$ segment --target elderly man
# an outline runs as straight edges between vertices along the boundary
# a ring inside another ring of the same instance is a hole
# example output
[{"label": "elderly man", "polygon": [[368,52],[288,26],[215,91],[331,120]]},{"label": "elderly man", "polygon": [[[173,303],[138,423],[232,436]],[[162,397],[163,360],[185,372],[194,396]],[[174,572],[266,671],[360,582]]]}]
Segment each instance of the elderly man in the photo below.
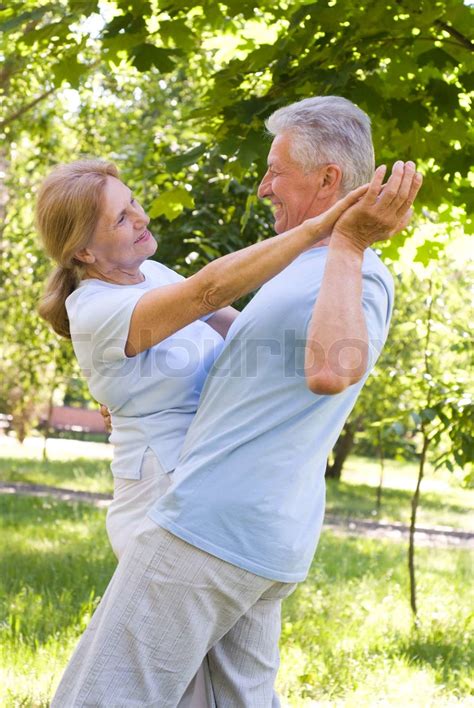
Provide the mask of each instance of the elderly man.
[{"label": "elderly man", "polygon": [[[387,336],[393,301],[392,277],[373,251],[366,250],[373,242],[389,237],[408,223],[412,203],[422,182],[413,163],[396,163],[386,186],[381,190],[384,168],[379,168],[365,196],[339,219],[329,239],[299,256],[287,269],[264,285],[229,330],[225,347],[210,373],[169,491],[155,506],[129,546],[104,597],[61,682],[52,706],[175,706],[207,653],[215,698],[218,708],[265,707],[278,704],[272,688],[277,670],[281,602],[307,574],[321,529],[324,511],[324,474],[326,459]],[[324,211],[349,190],[372,179],[374,163],[369,118],[349,101],[337,97],[310,98],[277,111],[266,123],[274,138],[268,158],[268,170],[259,186],[259,196],[272,200],[276,230],[278,234]]]}]

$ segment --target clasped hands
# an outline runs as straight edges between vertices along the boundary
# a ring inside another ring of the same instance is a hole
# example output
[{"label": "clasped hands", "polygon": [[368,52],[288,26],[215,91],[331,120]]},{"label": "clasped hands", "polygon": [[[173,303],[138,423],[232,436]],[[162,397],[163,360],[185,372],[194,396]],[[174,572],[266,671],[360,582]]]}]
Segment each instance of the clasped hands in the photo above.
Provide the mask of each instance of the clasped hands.
[{"label": "clasped hands", "polygon": [[423,179],[413,162],[397,161],[393,167],[391,175],[385,185],[383,181],[387,168],[383,164],[376,169],[371,182],[353,190],[320,215],[307,220],[305,224],[318,231],[318,240],[330,234],[333,247],[341,244],[345,250],[361,253],[375,242],[388,239],[405,228],[409,223],[413,214],[412,205],[422,184]]},{"label": "clasped hands", "polygon": [[387,169],[385,165],[378,167],[364,195],[352,206],[343,213],[336,222],[332,234],[332,238],[361,251],[370,246],[375,242],[388,239],[406,228],[412,217],[413,211],[411,207],[422,184],[423,179],[421,174],[416,171],[415,164],[410,161],[406,162],[398,161],[393,166],[391,175],[387,182],[382,184]]}]

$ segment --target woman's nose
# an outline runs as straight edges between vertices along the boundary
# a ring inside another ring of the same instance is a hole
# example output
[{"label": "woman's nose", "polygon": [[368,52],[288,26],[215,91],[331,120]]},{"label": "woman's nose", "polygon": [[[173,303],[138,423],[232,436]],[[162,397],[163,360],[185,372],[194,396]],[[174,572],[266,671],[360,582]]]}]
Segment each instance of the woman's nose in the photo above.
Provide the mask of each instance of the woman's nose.
[{"label": "woman's nose", "polygon": [[135,208],[135,224],[137,224],[140,226],[144,224],[146,225],[150,222],[150,218],[144,210],[139,204]]}]

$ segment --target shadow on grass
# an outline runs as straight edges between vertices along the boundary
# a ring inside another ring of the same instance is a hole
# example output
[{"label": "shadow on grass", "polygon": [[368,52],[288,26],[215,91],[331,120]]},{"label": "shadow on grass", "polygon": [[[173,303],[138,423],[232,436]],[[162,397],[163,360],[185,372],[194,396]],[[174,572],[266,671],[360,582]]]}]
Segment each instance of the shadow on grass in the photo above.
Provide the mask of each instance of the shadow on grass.
[{"label": "shadow on grass", "polygon": [[[60,521],[85,522],[91,515],[95,518],[103,518],[105,510],[98,510],[85,502],[75,501],[63,502],[50,497],[36,497],[18,494],[0,495],[0,526],[23,530],[29,526],[36,527],[40,521],[56,525]],[[45,514],[47,518],[41,519],[38,515]]]},{"label": "shadow on grass", "polygon": [[[469,691],[469,673],[474,661],[473,649],[469,647],[469,587],[464,578],[470,564],[470,553],[464,550],[442,549],[434,558],[431,549],[422,549],[417,558],[420,606],[428,608],[423,626],[416,632],[412,630],[409,596],[406,549],[402,544],[357,538],[342,538],[325,533],[307,578],[283,604],[283,641],[298,649],[304,659],[303,683],[315,686],[309,697],[317,698],[326,693],[343,696],[347,691],[356,690],[359,681],[363,683],[371,674],[389,666],[396,672],[396,660],[431,671],[437,684],[464,695]],[[430,616],[436,601],[450,608],[436,620]],[[459,599],[459,606],[449,605],[454,595]]]},{"label": "shadow on grass", "polygon": [[[371,518],[376,507],[376,488],[366,485],[358,485],[348,484],[342,481],[327,480],[327,511],[344,517]],[[409,517],[412,494],[413,491],[389,488],[384,488],[382,498],[382,515],[387,516],[394,520],[405,520]],[[427,492],[423,493],[422,502],[423,510],[437,512],[443,511],[462,515],[466,513],[466,508],[458,504],[447,502],[445,497]]]},{"label": "shadow on grass", "polygon": [[116,561],[106,539],[104,512],[80,503],[64,503],[49,499],[6,496],[0,498],[0,512],[3,535],[10,540],[0,548],[0,598],[1,614],[7,618],[1,629],[5,640],[13,643],[17,641],[38,647],[72,627],[82,626],[82,616],[93,611],[98,597],[102,595],[116,567]]},{"label": "shadow on grass", "polygon": [[65,461],[57,460],[45,462],[23,458],[0,458],[0,481],[19,482],[27,484],[47,484],[54,486],[74,487],[74,482],[78,480],[100,480],[101,484],[107,485],[112,489],[112,479],[110,471],[110,461],[106,460],[79,458]]},{"label": "shadow on grass", "polygon": [[474,650],[472,640],[470,642],[467,628],[452,625],[443,631],[438,627],[427,628],[418,635],[414,632],[411,638],[403,638],[393,646],[394,651],[390,653],[390,657],[398,657],[405,658],[417,666],[429,666],[433,671],[439,684],[452,684],[458,682],[458,675],[462,672],[471,669],[474,664]]}]

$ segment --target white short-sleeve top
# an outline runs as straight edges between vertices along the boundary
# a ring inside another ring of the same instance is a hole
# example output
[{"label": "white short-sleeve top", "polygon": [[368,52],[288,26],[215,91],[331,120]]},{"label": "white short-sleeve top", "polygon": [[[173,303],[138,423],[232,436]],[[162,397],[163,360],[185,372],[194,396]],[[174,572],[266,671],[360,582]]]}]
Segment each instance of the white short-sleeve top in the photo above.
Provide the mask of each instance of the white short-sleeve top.
[{"label": "white short-sleeve top", "polygon": [[223,346],[223,338],[202,319],[195,321],[156,345],[134,357],[126,357],[125,350],[132,313],[138,301],[148,290],[181,281],[183,277],[156,261],[145,261],[140,268],[145,278],[141,284],[117,285],[94,279],[84,279],[66,301],[73,347],[81,369],[88,382],[91,395],[109,408],[112,418],[113,432],[110,440],[115,446],[112,470],[114,476],[129,479],[139,479],[143,455],[148,446],[152,449],[166,472],[174,469],[186,433],[196,411],[202,387],[210,368]]}]

